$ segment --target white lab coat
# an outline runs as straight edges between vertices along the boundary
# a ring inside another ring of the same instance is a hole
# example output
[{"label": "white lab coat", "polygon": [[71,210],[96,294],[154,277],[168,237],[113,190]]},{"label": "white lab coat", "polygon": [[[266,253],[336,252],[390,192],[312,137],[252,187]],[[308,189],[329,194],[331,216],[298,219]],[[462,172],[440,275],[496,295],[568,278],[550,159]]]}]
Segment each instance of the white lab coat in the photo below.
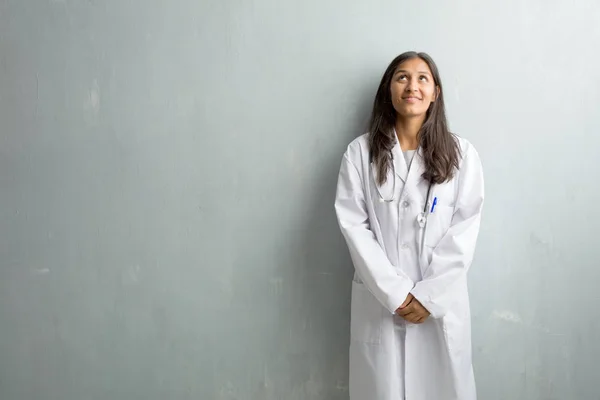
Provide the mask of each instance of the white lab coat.
[{"label": "white lab coat", "polygon": [[[470,312],[467,284],[467,272],[471,264],[478,235],[484,195],[483,173],[478,153],[466,139],[458,138],[462,155],[458,172],[450,182],[432,186],[427,209],[431,209],[431,201],[437,196],[436,208],[428,216],[425,228],[421,229],[416,217],[423,211],[428,184],[422,177],[424,166],[420,150],[415,154],[409,170],[397,142],[392,152],[395,169],[390,168],[386,183],[378,189],[385,199],[390,199],[396,179],[395,202],[381,202],[375,182],[375,170],[369,161],[367,134],[352,141],[344,155],[339,174],[335,203],[337,218],[355,269],[351,299],[350,400],[476,400],[476,391],[472,366]],[[412,324],[393,314],[411,292],[432,315],[422,324]]]}]

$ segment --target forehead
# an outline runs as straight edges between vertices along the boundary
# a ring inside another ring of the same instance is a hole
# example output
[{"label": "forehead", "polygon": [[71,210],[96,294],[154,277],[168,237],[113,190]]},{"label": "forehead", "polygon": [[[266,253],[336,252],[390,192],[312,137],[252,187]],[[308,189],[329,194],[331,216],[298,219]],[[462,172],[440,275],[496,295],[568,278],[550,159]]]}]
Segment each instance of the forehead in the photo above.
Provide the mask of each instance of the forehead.
[{"label": "forehead", "polygon": [[396,69],[395,73],[402,70],[407,72],[420,73],[425,72],[431,75],[431,70],[426,62],[420,58],[413,58],[408,60],[407,60],[398,65]]}]

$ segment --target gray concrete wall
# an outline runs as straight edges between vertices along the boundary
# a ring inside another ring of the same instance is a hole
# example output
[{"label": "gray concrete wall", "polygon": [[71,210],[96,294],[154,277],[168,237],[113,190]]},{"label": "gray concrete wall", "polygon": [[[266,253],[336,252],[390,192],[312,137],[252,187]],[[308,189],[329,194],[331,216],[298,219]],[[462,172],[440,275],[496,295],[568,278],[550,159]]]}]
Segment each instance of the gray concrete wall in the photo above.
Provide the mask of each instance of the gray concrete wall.
[{"label": "gray concrete wall", "polygon": [[590,0],[573,3],[541,0],[492,2],[319,1],[1,0],[0,5],[0,399],[5,400],[79,400],[86,399],[347,400],[347,358],[351,265],[333,215],[334,186],[341,155],[348,141],[363,132],[377,84],[390,59],[408,49],[426,50],[437,60],[444,79],[451,128],[473,142],[482,155],[487,181],[487,201],[479,248],[471,274],[475,360],[480,398],[488,400],[597,399],[598,279],[599,169],[600,121],[600,3]]}]

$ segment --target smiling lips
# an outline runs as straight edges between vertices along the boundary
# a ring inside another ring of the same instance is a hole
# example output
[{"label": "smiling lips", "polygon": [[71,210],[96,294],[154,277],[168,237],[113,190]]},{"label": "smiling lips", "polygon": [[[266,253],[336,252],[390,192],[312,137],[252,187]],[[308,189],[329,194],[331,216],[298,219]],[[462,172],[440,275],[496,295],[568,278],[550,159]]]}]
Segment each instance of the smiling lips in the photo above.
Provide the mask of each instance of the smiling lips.
[{"label": "smiling lips", "polygon": [[418,98],[413,96],[407,96],[409,97],[404,97],[402,98],[405,102],[410,103],[417,103],[415,102],[422,100]]}]

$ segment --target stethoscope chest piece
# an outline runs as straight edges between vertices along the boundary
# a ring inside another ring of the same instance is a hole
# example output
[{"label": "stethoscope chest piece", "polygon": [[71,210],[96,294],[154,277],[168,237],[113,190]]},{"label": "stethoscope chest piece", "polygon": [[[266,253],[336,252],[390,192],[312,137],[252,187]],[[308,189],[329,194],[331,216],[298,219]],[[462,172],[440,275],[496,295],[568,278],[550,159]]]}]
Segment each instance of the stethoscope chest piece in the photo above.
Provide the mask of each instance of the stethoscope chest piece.
[{"label": "stethoscope chest piece", "polygon": [[427,220],[427,218],[424,213],[419,213],[417,217],[417,221],[420,227],[423,228],[425,227]]}]

